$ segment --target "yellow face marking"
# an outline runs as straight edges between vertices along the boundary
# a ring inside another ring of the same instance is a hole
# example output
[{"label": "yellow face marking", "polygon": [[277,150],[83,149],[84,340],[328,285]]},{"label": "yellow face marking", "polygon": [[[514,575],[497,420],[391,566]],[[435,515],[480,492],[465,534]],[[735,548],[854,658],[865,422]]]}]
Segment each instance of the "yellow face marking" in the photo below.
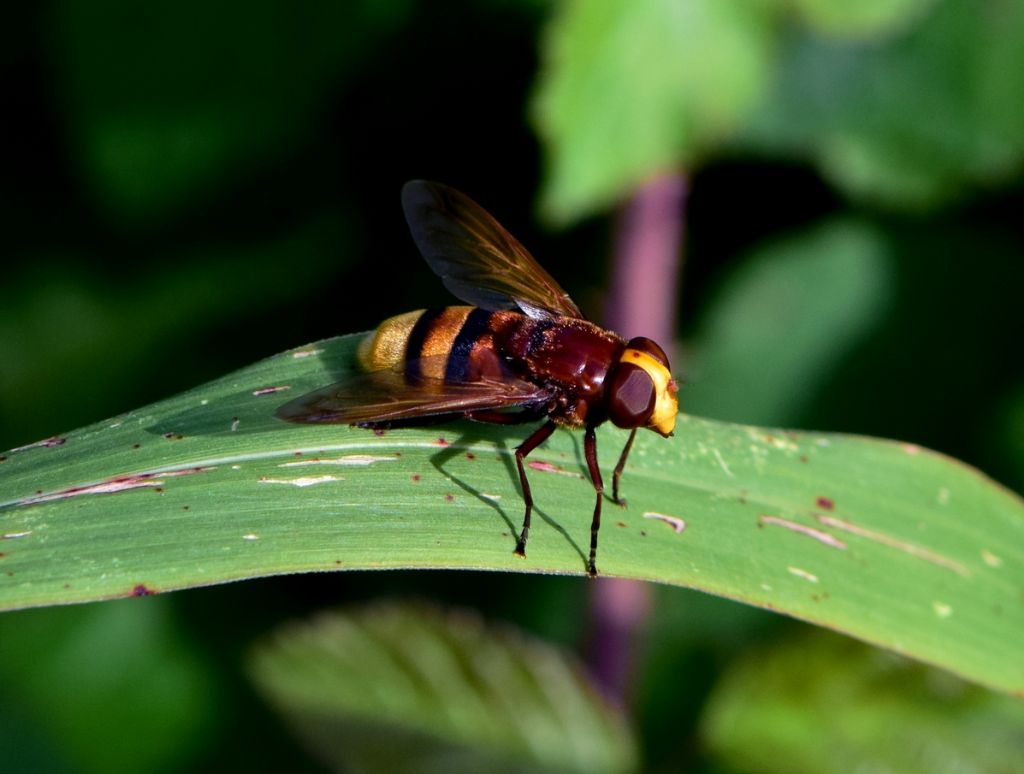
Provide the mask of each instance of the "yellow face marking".
[{"label": "yellow face marking", "polygon": [[648,353],[636,349],[626,348],[619,361],[631,363],[643,369],[651,378],[655,386],[656,401],[654,410],[647,425],[666,437],[673,433],[679,406],[676,397],[676,384],[667,368]]}]

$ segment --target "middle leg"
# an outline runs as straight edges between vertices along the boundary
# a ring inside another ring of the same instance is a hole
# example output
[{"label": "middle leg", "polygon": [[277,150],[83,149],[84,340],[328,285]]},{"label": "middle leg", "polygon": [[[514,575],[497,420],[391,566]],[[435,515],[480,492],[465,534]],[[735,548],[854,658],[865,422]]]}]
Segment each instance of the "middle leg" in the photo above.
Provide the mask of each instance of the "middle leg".
[{"label": "middle leg", "polygon": [[532,495],[523,463],[524,458],[534,449],[546,440],[553,433],[557,426],[555,422],[549,420],[528,437],[515,451],[515,457],[518,469],[525,507],[523,526],[514,551],[516,555],[525,557],[525,553],[528,536],[533,505]]},{"label": "middle leg", "polygon": [[596,558],[598,539],[598,533],[600,528],[601,510],[603,495],[603,483],[598,464],[596,443],[595,427],[588,425],[585,432],[585,440],[584,449],[589,471],[595,491],[596,498],[591,527],[591,538],[588,568],[588,575],[597,576]]}]

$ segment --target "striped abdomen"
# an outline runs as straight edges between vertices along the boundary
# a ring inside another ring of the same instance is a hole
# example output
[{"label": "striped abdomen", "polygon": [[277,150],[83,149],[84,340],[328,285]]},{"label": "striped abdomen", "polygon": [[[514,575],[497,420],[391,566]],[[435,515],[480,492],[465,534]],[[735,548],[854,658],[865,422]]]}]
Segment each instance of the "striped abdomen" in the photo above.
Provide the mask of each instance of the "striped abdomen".
[{"label": "striped abdomen", "polygon": [[369,371],[404,368],[407,382],[414,384],[422,378],[442,379],[447,382],[475,381],[485,377],[497,377],[518,373],[513,369],[509,369],[496,351],[496,336],[528,319],[523,315],[513,312],[491,312],[472,306],[452,306],[438,309],[420,310],[399,315],[384,321],[360,346],[359,359],[362,367]]}]

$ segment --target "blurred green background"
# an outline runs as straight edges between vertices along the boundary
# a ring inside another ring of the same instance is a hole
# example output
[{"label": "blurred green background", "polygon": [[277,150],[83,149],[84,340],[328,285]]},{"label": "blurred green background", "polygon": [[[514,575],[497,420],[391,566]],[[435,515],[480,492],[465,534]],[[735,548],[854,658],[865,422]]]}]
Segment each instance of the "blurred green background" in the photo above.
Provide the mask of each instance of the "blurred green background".
[{"label": "blurred green background", "polygon": [[[683,411],[726,420],[876,435],[927,445],[977,466],[1018,492],[1024,490],[1024,228],[1024,4],[1017,0],[759,0],[582,0],[557,4],[495,0],[132,4],[119,0],[53,0],[3,10],[3,277],[0,294],[0,449],[15,447],[160,399],[302,342],[370,328],[389,314],[452,301],[416,254],[397,203],[402,182],[415,176],[441,180],[470,193],[520,238],[594,319],[600,319],[610,276],[617,208],[653,175],[668,172],[686,180],[685,235],[675,348]],[[349,574],[272,579],[140,600],[6,614],[0,620],[0,766],[9,771],[153,771],[319,767],[250,683],[246,657],[253,643],[283,621],[338,604],[414,595],[473,609],[585,654],[587,650],[586,581],[438,573]],[[626,710],[645,770],[820,771],[873,761],[886,770],[998,770],[1014,758],[981,754],[1024,749],[1001,698],[862,648],[858,651],[769,614],[679,590],[660,589],[642,639]],[[910,745],[848,731],[895,722],[905,722]],[[812,696],[795,689],[801,668],[836,690]],[[873,680],[887,687],[884,710],[871,703]],[[791,663],[785,652],[818,653],[815,663]],[[779,744],[775,756],[751,755],[767,738]],[[756,716],[758,693],[781,705]],[[784,712],[792,733],[769,733]],[[983,737],[966,708],[990,721]]]}]

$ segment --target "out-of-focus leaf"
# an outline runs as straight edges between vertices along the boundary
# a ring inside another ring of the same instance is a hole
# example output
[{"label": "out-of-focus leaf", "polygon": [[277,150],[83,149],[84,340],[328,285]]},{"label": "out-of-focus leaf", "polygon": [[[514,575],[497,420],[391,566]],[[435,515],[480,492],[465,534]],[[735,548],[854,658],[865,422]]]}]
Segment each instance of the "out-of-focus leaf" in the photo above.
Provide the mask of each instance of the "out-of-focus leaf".
[{"label": "out-of-focus leaf", "polygon": [[[523,429],[465,423],[373,433],[356,427],[287,425],[272,415],[282,401],[341,378],[353,368],[359,336],[348,336],[287,352],[161,403],[0,455],[0,608],[45,605],[149,593],[271,574],[331,569],[456,568],[583,574],[593,494],[577,433],[558,432],[530,457],[535,513],[527,560],[512,555],[523,507],[511,448],[523,439]],[[647,432],[638,437],[622,484],[629,508],[606,504],[598,565],[604,574],[694,587],[829,626],[1006,690],[1024,692],[1024,610],[1018,602],[1024,583],[1024,501],[971,467],[910,444],[834,434],[794,433],[683,416],[671,440]],[[607,473],[624,433],[605,424],[597,435]]]},{"label": "out-of-focus leaf", "polygon": [[1024,160],[1024,3],[995,1],[981,5],[971,0],[943,0],[907,33],[884,42],[845,43],[792,30],[786,43],[780,76],[745,130],[743,143],[748,149],[813,161],[838,185],[858,198],[895,207],[924,209],[954,199],[974,187],[996,184],[1019,172]]},{"label": "out-of-focus leaf", "polygon": [[685,386],[685,404],[698,414],[755,424],[780,425],[793,422],[840,360],[879,322],[891,299],[888,249],[881,235],[866,225],[849,220],[829,222],[754,253],[729,277],[703,317],[701,330],[694,344],[694,382]]},{"label": "out-of-focus leaf", "polygon": [[15,739],[8,736],[13,727],[0,725],[0,747],[4,752],[5,768],[22,771],[18,762],[45,753],[48,747],[61,751],[72,770],[114,772],[169,770],[188,765],[216,724],[213,696],[215,681],[176,625],[169,600],[151,600],[149,604],[127,601],[69,609],[20,611],[0,618],[0,679],[4,686],[4,701],[16,702],[23,716],[18,721],[35,733],[20,732]]},{"label": "out-of-focus leaf", "polygon": [[84,174],[104,207],[127,221],[159,219],[217,190],[255,159],[284,157],[307,130],[333,88],[407,15],[409,2],[312,2],[204,3],[197,0],[139,4],[121,0],[65,0],[54,5],[52,20],[58,76],[72,142],[79,154]]},{"label": "out-of-focus leaf", "polygon": [[793,5],[813,28],[823,34],[843,38],[876,39],[904,29],[908,24],[917,20],[940,0],[860,0],[853,2],[846,0],[793,0]]},{"label": "out-of-focus leaf", "polygon": [[825,774],[855,771],[898,772],[985,772],[989,774],[1012,774],[1019,771],[1024,743],[1024,703],[965,683],[950,675],[832,634],[818,633],[751,653],[733,667],[714,691],[707,711],[704,732],[711,753],[729,770],[770,774]]},{"label": "out-of-focus leaf", "polygon": [[488,628],[472,616],[394,604],[341,614],[325,614],[309,622],[284,628],[255,651],[250,665],[253,678],[298,734],[335,770],[426,774],[430,772],[626,772],[635,769],[635,749],[623,718],[600,699],[578,667],[559,650],[512,631]]},{"label": "out-of-focus leaf", "polygon": [[652,174],[680,165],[690,167],[741,137],[732,147],[815,162],[836,184],[858,197],[896,207],[925,208],[948,201],[969,188],[999,183],[1021,169],[1024,159],[1024,3],[995,1],[980,8],[970,0],[874,0],[868,3],[804,0],[788,29],[776,15],[777,4],[708,0],[687,3],[653,0],[623,3],[600,0],[565,4],[548,29],[544,61],[534,101],[534,121],[547,149],[547,169],[541,209],[557,222],[577,217],[616,200]]},{"label": "out-of-focus leaf", "polygon": [[573,1],[562,5],[547,31],[543,66],[536,89],[533,110],[534,122],[547,148],[546,181],[542,196],[543,213],[554,220],[564,221],[584,215],[616,199],[654,173],[690,163],[710,147],[714,147],[744,119],[765,88],[772,58],[772,36],[765,5],[741,0],[634,0]]}]

